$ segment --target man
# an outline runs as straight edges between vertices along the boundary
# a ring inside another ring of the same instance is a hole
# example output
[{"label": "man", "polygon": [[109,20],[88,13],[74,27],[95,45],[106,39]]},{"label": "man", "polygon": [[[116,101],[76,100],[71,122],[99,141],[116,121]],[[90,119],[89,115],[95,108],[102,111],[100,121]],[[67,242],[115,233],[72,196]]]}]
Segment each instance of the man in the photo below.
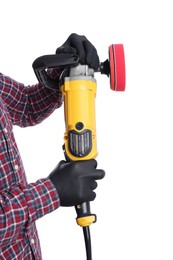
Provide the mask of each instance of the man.
[{"label": "man", "polygon": [[[42,259],[39,241],[37,231],[35,225],[35,221],[56,209],[60,206],[74,206],[81,203],[94,200],[96,195],[93,190],[98,186],[96,180],[104,178],[104,171],[96,169],[98,163],[94,160],[71,162],[61,161],[51,173],[45,178],[40,179],[34,183],[27,183],[25,174],[20,155],[14,138],[12,125],[17,125],[23,127],[32,126],[39,123],[46,118],[57,108],[61,106],[63,101],[60,91],[56,90],[51,90],[38,84],[30,86],[26,86],[0,73],[0,259],[5,260],[26,260],[35,259],[40,260]],[[92,68],[97,69],[99,65],[99,59],[95,47],[88,41],[86,37],[75,34],[71,34],[63,45],[57,49],[56,53],[77,53],[82,64],[87,64]],[[48,72],[50,77],[58,79],[59,73],[53,70]]]}]

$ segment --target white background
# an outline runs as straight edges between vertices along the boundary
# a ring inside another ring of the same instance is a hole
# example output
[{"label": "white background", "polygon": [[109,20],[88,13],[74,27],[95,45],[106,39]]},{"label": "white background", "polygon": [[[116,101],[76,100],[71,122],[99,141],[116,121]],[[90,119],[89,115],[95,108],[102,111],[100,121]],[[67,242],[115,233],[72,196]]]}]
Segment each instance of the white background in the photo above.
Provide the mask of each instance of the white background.
[{"label": "white background", "polygon": [[[173,20],[171,0],[145,1],[136,0],[128,1],[123,0],[91,1],[68,0],[64,1],[44,0],[29,1],[15,0],[0,0],[1,11],[0,18],[0,71],[20,82],[27,84],[33,84],[37,82],[32,67],[32,63],[38,56],[54,53],[56,48],[62,44],[72,32],[85,35],[97,48],[101,62],[108,58],[108,46],[113,43],[124,43],[126,66],[126,91],[122,93],[113,92],[110,88],[108,77],[96,74],[98,88],[96,102],[98,149],[99,153],[97,159],[99,168],[105,169],[106,177],[98,183],[96,200],[91,204],[92,212],[97,214],[98,220],[91,228],[93,255],[93,260],[155,260],[173,260],[173,163],[172,159],[173,149],[173,126],[172,122],[173,114],[173,43],[172,30]],[[14,131],[23,160],[29,182],[35,182],[38,178],[46,177],[60,160],[64,158],[61,147],[63,143],[64,125],[63,108],[60,108],[41,124],[34,127],[24,128],[14,127]],[[69,259],[81,260],[86,258],[82,230],[75,222],[76,213],[73,208],[59,208],[59,209],[37,221],[44,260]]]}]

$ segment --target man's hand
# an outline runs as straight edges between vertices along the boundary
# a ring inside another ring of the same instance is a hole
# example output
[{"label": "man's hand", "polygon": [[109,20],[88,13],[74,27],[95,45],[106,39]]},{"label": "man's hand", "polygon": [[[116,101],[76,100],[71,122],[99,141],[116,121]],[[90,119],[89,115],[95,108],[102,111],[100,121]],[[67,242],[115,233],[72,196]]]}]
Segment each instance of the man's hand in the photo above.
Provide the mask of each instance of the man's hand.
[{"label": "man's hand", "polygon": [[89,67],[94,69],[97,70],[99,66],[99,57],[96,49],[88,39],[84,36],[79,35],[74,33],[72,33],[61,47],[57,48],[56,53],[57,54],[67,53],[73,54],[77,54],[82,65],[83,64],[88,65]]},{"label": "man's hand", "polygon": [[75,206],[82,203],[94,200],[97,194],[92,190],[96,189],[97,185],[96,180],[102,179],[105,175],[105,171],[96,169],[97,165],[96,160],[92,159],[94,160],[81,161],[69,162],[61,161],[57,166],[51,173],[49,176],[50,180],[52,181],[56,188],[60,198],[61,206]]}]

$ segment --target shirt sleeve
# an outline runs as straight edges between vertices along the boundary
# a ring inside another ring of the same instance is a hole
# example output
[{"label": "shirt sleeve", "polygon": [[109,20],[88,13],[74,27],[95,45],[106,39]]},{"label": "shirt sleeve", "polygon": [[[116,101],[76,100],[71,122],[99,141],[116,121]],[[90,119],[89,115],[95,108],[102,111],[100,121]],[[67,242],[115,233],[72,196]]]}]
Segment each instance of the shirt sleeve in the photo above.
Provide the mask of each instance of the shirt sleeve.
[{"label": "shirt sleeve", "polygon": [[[10,117],[13,125],[17,125],[22,127],[31,126],[37,124],[41,122],[51,114],[54,110],[62,105],[63,99],[62,95],[60,90],[52,90],[44,87],[39,84],[25,86],[24,84],[16,81],[11,78],[0,73],[0,93],[5,103]],[[50,73],[54,77],[58,78],[58,73],[61,74],[58,71],[55,77],[55,71]]]},{"label": "shirt sleeve", "polygon": [[58,208],[60,206],[60,202],[58,194],[52,182],[47,178],[39,180],[35,183],[30,184],[25,187],[17,187],[15,186],[10,189],[11,190],[0,192],[0,247],[4,246],[15,241],[22,230],[26,229],[27,226],[36,221],[36,220]]}]

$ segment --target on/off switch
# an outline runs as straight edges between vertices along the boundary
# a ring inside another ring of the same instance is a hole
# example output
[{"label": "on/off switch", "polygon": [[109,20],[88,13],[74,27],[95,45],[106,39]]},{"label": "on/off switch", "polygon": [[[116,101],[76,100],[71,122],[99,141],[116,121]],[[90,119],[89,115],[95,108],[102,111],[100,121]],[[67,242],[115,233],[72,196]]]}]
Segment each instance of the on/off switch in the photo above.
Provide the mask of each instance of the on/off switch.
[{"label": "on/off switch", "polygon": [[81,122],[77,122],[75,126],[76,129],[78,130],[82,130],[84,128],[84,124]]}]

